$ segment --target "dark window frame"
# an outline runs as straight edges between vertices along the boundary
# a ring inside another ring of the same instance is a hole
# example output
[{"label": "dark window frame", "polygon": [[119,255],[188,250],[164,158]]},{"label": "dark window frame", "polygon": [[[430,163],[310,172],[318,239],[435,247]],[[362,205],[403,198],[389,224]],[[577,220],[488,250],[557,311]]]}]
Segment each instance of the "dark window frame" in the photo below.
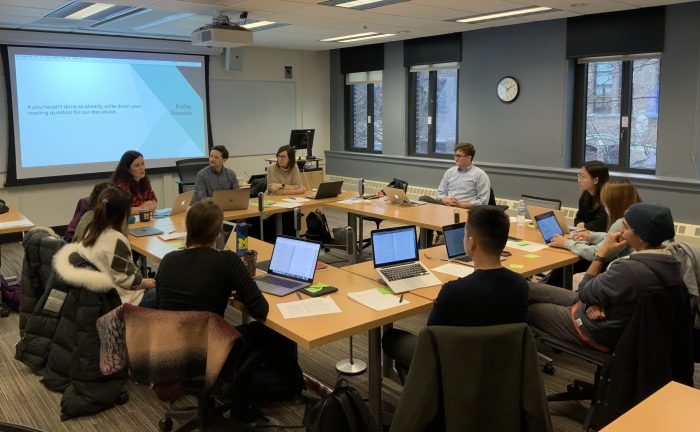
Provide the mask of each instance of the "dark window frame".
[{"label": "dark window frame", "polygon": [[378,154],[382,154],[382,149],[378,149],[376,145],[374,131],[374,125],[376,121],[376,117],[374,107],[374,88],[376,83],[372,82],[366,83],[367,89],[367,114],[371,113],[372,119],[371,123],[367,123],[367,147],[365,148],[354,146],[354,125],[353,121],[355,108],[354,103],[353,86],[358,84],[345,84],[345,149],[348,151],[364,153]]}]

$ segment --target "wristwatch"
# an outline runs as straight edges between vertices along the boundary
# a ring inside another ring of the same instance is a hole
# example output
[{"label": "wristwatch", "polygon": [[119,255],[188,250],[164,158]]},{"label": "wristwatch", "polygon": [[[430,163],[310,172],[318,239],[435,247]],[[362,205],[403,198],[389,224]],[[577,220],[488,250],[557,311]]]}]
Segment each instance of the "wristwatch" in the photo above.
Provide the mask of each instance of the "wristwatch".
[{"label": "wristwatch", "polygon": [[594,261],[596,261],[604,263],[606,261],[605,257],[600,256],[596,254],[594,258]]}]

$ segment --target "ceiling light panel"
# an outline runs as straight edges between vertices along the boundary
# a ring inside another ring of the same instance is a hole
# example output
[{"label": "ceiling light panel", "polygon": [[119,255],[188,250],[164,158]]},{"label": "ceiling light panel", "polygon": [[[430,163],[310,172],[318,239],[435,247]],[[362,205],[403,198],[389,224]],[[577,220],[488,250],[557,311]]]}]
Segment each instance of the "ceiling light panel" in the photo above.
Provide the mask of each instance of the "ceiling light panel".
[{"label": "ceiling light panel", "polygon": [[350,9],[363,10],[373,9],[392,4],[405,2],[409,0],[329,0],[319,4],[323,5],[334,6],[346,8]]},{"label": "ceiling light panel", "polygon": [[547,7],[537,6],[517,9],[497,12],[477,15],[449,20],[461,23],[479,23],[522,16],[553,12],[558,10]]}]

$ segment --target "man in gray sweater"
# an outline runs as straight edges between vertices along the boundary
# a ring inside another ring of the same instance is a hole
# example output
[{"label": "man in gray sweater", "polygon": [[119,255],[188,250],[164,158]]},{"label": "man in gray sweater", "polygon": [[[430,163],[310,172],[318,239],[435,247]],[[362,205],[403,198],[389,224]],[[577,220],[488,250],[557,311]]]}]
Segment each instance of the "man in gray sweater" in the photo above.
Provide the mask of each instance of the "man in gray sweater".
[{"label": "man in gray sweater", "polygon": [[[618,232],[611,232],[603,242],[579,286],[578,293],[542,284],[530,284],[530,305],[528,309],[531,324],[544,331],[568,341],[589,346],[600,351],[607,352],[613,349],[632,316],[641,290],[645,288],[665,288],[682,281],[681,263],[661,244],[675,236],[673,220],[669,209],[660,205],[647,203],[638,203],[629,207],[625,214],[622,229]],[[636,251],[631,255],[611,262],[607,270],[601,273],[605,256],[625,246],[630,247]]]}]

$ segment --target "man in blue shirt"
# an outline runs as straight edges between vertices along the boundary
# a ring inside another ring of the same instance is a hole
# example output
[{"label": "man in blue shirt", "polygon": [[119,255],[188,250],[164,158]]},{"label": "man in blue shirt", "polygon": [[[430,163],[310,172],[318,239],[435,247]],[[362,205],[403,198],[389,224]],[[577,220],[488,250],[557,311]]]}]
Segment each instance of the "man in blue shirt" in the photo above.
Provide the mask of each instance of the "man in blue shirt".
[{"label": "man in blue shirt", "polygon": [[224,166],[229,156],[228,150],[222,144],[212,147],[209,156],[209,166],[202,169],[198,172],[195,178],[195,194],[192,201],[192,204],[208,197],[212,197],[215,190],[223,190],[238,189],[240,186],[237,178],[234,172]]},{"label": "man in blue shirt", "polygon": [[473,159],[475,155],[475,150],[473,145],[469,143],[461,143],[456,145],[454,155],[456,165],[446,171],[437,189],[437,201],[444,205],[463,208],[470,208],[477,205],[484,205],[488,204],[490,192],[490,181],[488,176],[484,171],[473,164]]}]

